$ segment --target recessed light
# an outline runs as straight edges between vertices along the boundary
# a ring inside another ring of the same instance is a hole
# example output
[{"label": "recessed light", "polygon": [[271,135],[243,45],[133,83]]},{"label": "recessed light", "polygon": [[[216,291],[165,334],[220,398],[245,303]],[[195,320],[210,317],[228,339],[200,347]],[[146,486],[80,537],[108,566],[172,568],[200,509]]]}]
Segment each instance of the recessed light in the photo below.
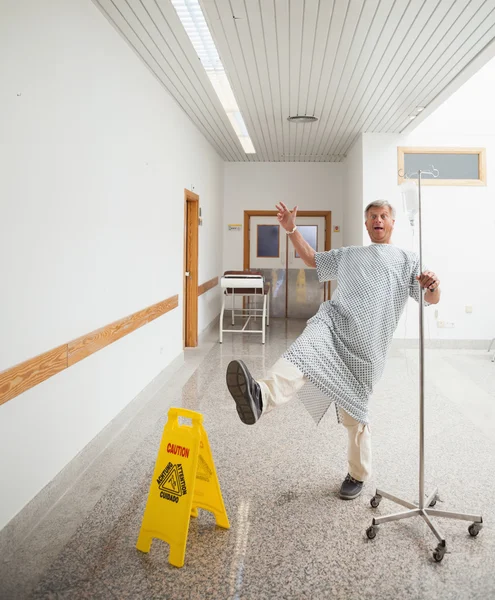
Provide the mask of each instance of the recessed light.
[{"label": "recessed light", "polygon": [[318,118],[314,116],[306,115],[297,115],[293,116],[289,116],[287,121],[299,123],[303,123],[314,122],[318,120]]},{"label": "recessed light", "polygon": [[424,106],[418,106],[416,110],[417,110],[418,113],[422,112],[425,108]]},{"label": "recessed light", "polygon": [[409,118],[409,120],[412,120],[416,118],[416,115],[410,115]]}]

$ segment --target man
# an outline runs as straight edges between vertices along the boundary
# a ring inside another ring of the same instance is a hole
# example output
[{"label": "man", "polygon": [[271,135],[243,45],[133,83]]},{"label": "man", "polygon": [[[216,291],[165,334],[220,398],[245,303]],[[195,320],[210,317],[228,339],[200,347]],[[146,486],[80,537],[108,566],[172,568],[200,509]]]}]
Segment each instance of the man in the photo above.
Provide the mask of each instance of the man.
[{"label": "man", "polygon": [[392,337],[409,296],[419,301],[420,295],[418,284],[425,289],[425,303],[436,304],[440,299],[439,280],[433,272],[427,271],[419,275],[419,258],[415,253],[403,250],[390,244],[395,221],[395,210],[387,201],[374,201],[365,209],[365,225],[372,242],[370,246],[341,248],[325,252],[316,252],[303,238],[296,226],[297,205],[291,213],[284,203],[277,204],[278,220],[306,265],[317,269],[319,281],[337,280],[338,287],[331,301],[324,302],[315,316],[309,320],[304,331],[270,370],[267,379],[255,381],[243,361],[234,360],[227,367],[227,386],[236,403],[239,416],[244,423],[253,424],[265,413],[291,399],[306,382],[310,382],[319,392],[336,403],[339,420],[348,430],[348,473],[340,489],[341,499],[353,499],[359,496],[371,470],[371,438],[368,423],[368,402],[374,386],[381,376]]}]

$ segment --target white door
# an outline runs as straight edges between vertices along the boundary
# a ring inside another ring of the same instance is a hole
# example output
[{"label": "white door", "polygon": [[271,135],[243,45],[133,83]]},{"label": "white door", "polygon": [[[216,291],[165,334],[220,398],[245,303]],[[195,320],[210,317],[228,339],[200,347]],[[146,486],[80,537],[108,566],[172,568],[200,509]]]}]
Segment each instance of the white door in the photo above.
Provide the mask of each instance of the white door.
[{"label": "white door", "polygon": [[[315,269],[306,266],[297,254],[284,229],[280,227],[276,217],[250,217],[250,265],[251,269],[262,271],[266,279],[271,285],[271,308],[270,312],[273,317],[309,318],[317,312],[319,306],[324,299],[324,285],[319,283],[317,277]],[[323,251],[325,247],[325,228],[326,222],[324,217],[297,217],[297,223],[298,229],[308,243],[317,251]]]},{"label": "white door", "polygon": [[[291,318],[309,318],[317,312],[319,306],[324,299],[324,285],[319,283],[317,278],[316,269],[306,266],[289,241],[288,254],[288,289],[287,316]],[[325,217],[297,217],[297,224],[298,230],[313,249],[320,252],[325,250]]]},{"label": "white door", "polygon": [[286,317],[286,273],[287,251],[287,235],[274,216],[250,217],[250,269],[262,271],[266,281],[271,285],[270,313],[271,317]]}]

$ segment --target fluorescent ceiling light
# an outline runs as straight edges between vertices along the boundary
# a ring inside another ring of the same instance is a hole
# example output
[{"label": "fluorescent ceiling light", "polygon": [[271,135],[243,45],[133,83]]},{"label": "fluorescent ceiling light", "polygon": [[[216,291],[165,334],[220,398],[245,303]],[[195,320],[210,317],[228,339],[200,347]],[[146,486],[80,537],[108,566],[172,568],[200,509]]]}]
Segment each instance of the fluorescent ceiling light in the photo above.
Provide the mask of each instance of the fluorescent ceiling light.
[{"label": "fluorescent ceiling light", "polygon": [[171,0],[174,7],[201,61],[238,138],[246,154],[255,154],[256,151],[250,138],[245,124],[236,101],[224,68],[211,35],[198,0]]}]

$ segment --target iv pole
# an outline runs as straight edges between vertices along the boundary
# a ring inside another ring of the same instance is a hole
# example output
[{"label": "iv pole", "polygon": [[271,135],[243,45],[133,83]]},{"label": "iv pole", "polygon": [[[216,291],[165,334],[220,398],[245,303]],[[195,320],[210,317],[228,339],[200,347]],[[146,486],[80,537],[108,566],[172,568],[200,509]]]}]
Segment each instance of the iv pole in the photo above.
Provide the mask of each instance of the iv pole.
[{"label": "iv pole", "polygon": [[[384,523],[415,517],[422,517],[439,542],[433,553],[433,557],[436,562],[442,561],[446,552],[446,540],[429,517],[437,517],[471,521],[472,523],[468,528],[469,534],[475,538],[481,530],[483,521],[481,516],[443,511],[433,508],[438,500],[438,491],[436,487],[425,502],[424,462],[424,359],[424,289],[419,287],[419,334],[420,338],[419,353],[419,394],[420,398],[419,421],[419,503],[415,504],[396,497],[387,492],[377,489],[370,503],[373,508],[377,508],[383,497],[395,503],[408,509],[408,510],[381,517],[373,518],[372,524],[366,531],[366,535],[370,540],[375,538],[378,530],[378,526]],[[433,166],[431,171],[425,171],[419,170],[405,178],[418,177],[418,208],[420,274],[423,272],[422,225],[422,210],[421,183],[422,175],[438,176],[438,171]],[[414,216],[409,215],[412,227],[414,224]]]}]

